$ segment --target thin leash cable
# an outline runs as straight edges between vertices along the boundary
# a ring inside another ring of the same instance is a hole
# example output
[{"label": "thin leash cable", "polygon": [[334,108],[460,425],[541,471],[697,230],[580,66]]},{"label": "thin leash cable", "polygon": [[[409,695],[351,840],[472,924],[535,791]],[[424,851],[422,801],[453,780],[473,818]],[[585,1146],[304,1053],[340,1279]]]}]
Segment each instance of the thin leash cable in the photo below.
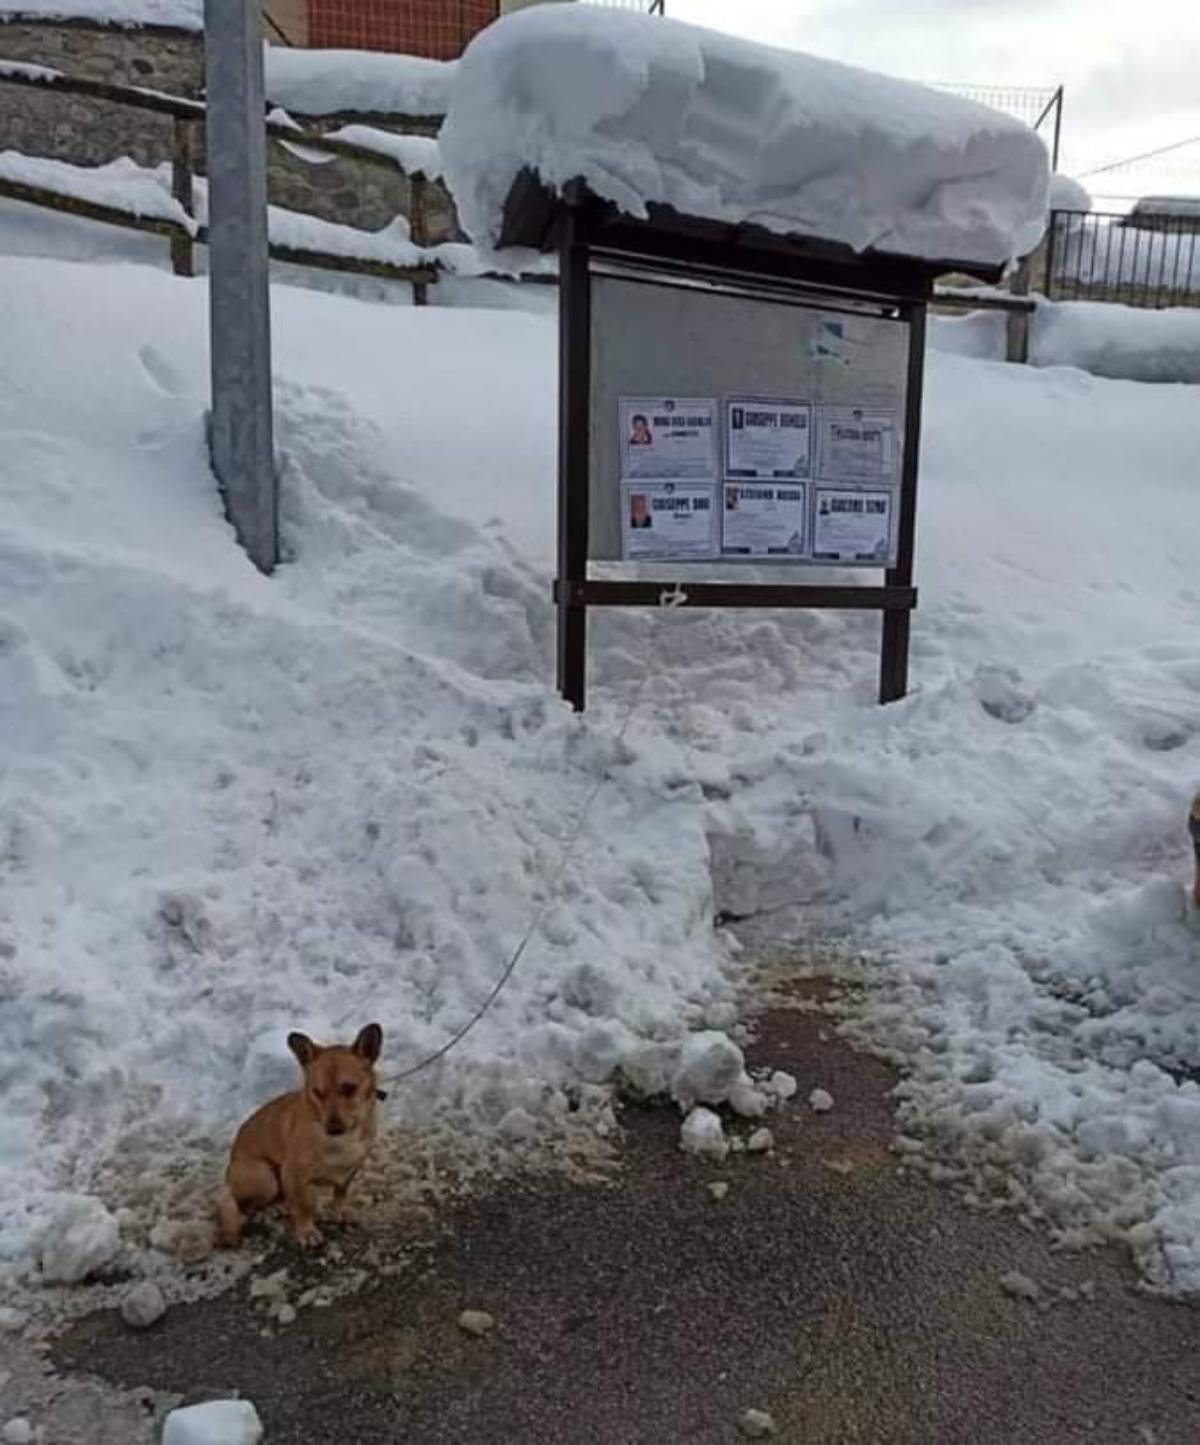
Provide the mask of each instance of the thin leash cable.
[{"label": "thin leash cable", "polygon": [[[545,895],[534,911],[526,930],[493,988],[468,1021],[434,1052],[408,1068],[380,1080],[382,1085],[394,1085],[410,1078],[439,1061],[458,1045],[490,1009],[509,981],[527,947],[555,897],[558,883],[584,830],[592,805],[611,773],[606,766],[596,778],[586,797],[558,862],[548,880]],[[620,749],[652,673],[648,663],[627,707],[613,746],[614,754]],[[676,583],[674,589],[661,593],[660,605],[671,608],[686,605],[687,595]]]}]

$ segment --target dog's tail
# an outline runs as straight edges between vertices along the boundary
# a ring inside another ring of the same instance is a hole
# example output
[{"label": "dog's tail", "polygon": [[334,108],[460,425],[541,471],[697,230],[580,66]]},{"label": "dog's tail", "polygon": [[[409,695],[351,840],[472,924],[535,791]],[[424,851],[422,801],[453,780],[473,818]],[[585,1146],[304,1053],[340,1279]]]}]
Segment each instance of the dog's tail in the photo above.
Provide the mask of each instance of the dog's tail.
[{"label": "dog's tail", "polygon": [[1200,909],[1200,792],[1196,792],[1191,805],[1188,820],[1189,833],[1192,839],[1195,857],[1195,873],[1192,894],[1195,905]]},{"label": "dog's tail", "polygon": [[239,1245],[245,1218],[231,1190],[227,1185],[223,1185],[217,1197],[217,1244],[231,1248]]}]

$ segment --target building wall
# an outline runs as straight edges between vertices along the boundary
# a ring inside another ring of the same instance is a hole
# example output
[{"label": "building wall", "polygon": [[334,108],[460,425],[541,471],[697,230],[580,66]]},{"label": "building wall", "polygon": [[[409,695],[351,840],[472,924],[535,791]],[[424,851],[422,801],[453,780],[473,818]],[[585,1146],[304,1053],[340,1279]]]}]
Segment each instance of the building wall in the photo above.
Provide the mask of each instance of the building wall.
[{"label": "building wall", "polygon": [[444,60],[457,58],[473,35],[497,17],[499,0],[309,0],[309,44],[314,47],[386,50]]},{"label": "building wall", "polygon": [[[197,36],[186,32],[44,23],[0,22],[0,58],[36,63],[77,76],[113,84],[143,86],[186,97],[197,97],[203,86],[203,52]],[[80,97],[0,84],[0,148],[92,166],[126,155],[146,166],[171,158],[172,120],[168,117]]]},{"label": "building wall", "polygon": [[264,34],[268,41],[302,48],[309,46],[309,0],[263,0]]},{"label": "building wall", "polygon": [[[268,186],[271,203],[327,220],[371,230],[383,228],[399,214],[411,219],[415,239],[431,244],[459,237],[453,203],[440,183],[418,185],[396,170],[340,157],[313,162],[276,142],[268,146]],[[40,64],[74,75],[120,85],[144,86],[187,97],[197,97],[204,87],[202,38],[193,33],[46,22],[0,24],[0,58]],[[92,167],[129,155],[141,165],[158,166],[172,159],[173,123],[171,118],[100,100],[0,83],[0,148]],[[310,127],[321,132],[356,121],[382,128],[402,129],[386,117],[346,115],[305,118]],[[189,125],[193,170],[202,175],[204,168],[203,125]]]}]

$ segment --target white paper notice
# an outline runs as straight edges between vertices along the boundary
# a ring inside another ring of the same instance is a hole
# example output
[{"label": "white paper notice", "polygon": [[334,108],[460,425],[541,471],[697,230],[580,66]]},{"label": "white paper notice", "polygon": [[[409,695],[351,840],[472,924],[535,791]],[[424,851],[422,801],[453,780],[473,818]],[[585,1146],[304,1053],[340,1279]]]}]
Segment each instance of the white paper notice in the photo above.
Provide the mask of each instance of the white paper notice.
[{"label": "white paper notice", "polygon": [[806,485],[743,483],[725,483],[722,513],[722,553],[728,556],[772,557],[800,557],[806,552]]},{"label": "white paper notice", "polygon": [[622,474],[628,480],[657,479],[716,479],[715,429],[716,405],[713,398],[635,397],[619,399],[619,416]]},{"label": "white paper notice", "polygon": [[714,557],[717,553],[717,530],[713,485],[682,482],[626,482],[622,489],[624,558],[629,561],[643,558],[692,559]]},{"label": "white paper notice", "polygon": [[838,562],[875,562],[882,567],[891,562],[891,537],[894,494],[890,491],[865,491],[817,487],[815,499],[812,554],[815,560]]},{"label": "white paper notice", "polygon": [[896,412],[889,408],[821,407],[818,411],[819,451],[818,473],[821,478],[833,481],[857,480],[879,482],[893,481],[896,446]]},{"label": "white paper notice", "polygon": [[812,410],[809,404],[796,399],[731,396],[725,401],[726,441],[726,477],[740,479],[807,478],[811,469]]}]

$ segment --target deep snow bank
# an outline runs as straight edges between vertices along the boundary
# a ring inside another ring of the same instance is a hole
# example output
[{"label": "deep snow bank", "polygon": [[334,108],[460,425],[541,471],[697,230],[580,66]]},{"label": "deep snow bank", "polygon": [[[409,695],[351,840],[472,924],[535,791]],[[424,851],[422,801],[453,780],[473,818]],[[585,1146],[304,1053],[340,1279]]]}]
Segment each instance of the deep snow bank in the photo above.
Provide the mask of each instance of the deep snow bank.
[{"label": "deep snow bank", "polygon": [[[320,1036],[379,1016],[392,1068],[445,1039],[485,994],[545,890],[570,823],[601,769],[612,775],[509,992],[447,1067],[389,1102],[395,1117],[503,1141],[564,1106],[563,1085],[603,1077],[616,1063],[663,1082],[681,1029],[727,1019],[728,960],[711,935],[710,857],[740,910],[793,904],[763,926],[867,951],[868,1022],[913,1071],[905,1125],[927,1150],[977,1171],[979,1189],[1016,1188],[1064,1228],[1118,1233],[1136,1243],[1149,1276],[1181,1288],[1200,1282],[1200,1055],[1200,951],[1178,908],[1190,858],[1181,820],[1200,767],[1200,523],[1194,503],[1195,393],[934,355],[927,393],[912,698],[886,710],[874,706],[879,620],[862,614],[611,614],[594,620],[593,711],[574,720],[551,697],[548,580],[554,533],[554,324],[517,313],[398,309],[275,288],[275,341],[290,564],[268,583],[246,566],[221,519],[203,456],[204,288],[141,267],[0,260],[0,399],[0,725],[6,744],[0,787],[0,1045],[7,1103],[0,1137],[3,1249],[19,1258],[62,1219],[90,1249],[110,1246],[107,1224],[79,1194],[127,1205],[122,1244],[145,1239],[163,1210],[164,1180],[207,1176],[237,1116],[292,1076],[282,1036],[299,1023]],[[647,677],[621,750],[613,737]]]},{"label": "deep snow bank", "polygon": [[[1039,297],[1036,311],[1030,318],[1030,364],[1037,366],[1069,366],[1109,379],[1159,383],[1200,384],[1200,311],[1183,308],[1158,310],[1095,302],[1049,302]],[[1004,360],[1006,345],[1006,319],[1000,313],[980,311],[963,316],[933,316],[930,329],[930,345],[937,350],[974,359]]]},{"label": "deep snow bank", "polygon": [[[528,424],[553,393],[553,326],[518,313],[405,313],[284,289],[276,293],[277,389],[288,565],[268,582],[233,547],[204,458],[206,289],[144,269],[6,259],[0,266],[0,729],[6,741],[0,807],[0,1042],[6,1103],[0,1134],[0,1251],[20,1259],[75,1219],[91,1240],[99,1224],[58,1196],[101,1186],[109,1202],[134,1202],[127,1228],[143,1242],[165,1200],[137,1183],[210,1139],[217,1148],[238,1116],[293,1079],[283,1040],[292,1026],[333,1038],[377,1017],[386,1029],[388,1069],[403,1066],[443,1041],[484,998],[543,898],[581,803],[600,772],[612,772],[510,990],[446,1065],[403,1092],[402,1117],[454,1120],[464,1133],[492,1134],[517,1105],[535,1121],[563,1107],[564,1081],[600,1081],[647,1040],[671,1037],[727,991],[711,920],[704,828],[679,743],[632,728],[615,754],[611,705],[577,721],[546,684],[551,628],[544,573],[512,548],[523,510],[505,495],[515,479],[548,511],[553,436]],[[345,362],[367,385],[361,410],[325,380],[348,381]],[[390,443],[368,417],[373,402],[396,429]]]}]

